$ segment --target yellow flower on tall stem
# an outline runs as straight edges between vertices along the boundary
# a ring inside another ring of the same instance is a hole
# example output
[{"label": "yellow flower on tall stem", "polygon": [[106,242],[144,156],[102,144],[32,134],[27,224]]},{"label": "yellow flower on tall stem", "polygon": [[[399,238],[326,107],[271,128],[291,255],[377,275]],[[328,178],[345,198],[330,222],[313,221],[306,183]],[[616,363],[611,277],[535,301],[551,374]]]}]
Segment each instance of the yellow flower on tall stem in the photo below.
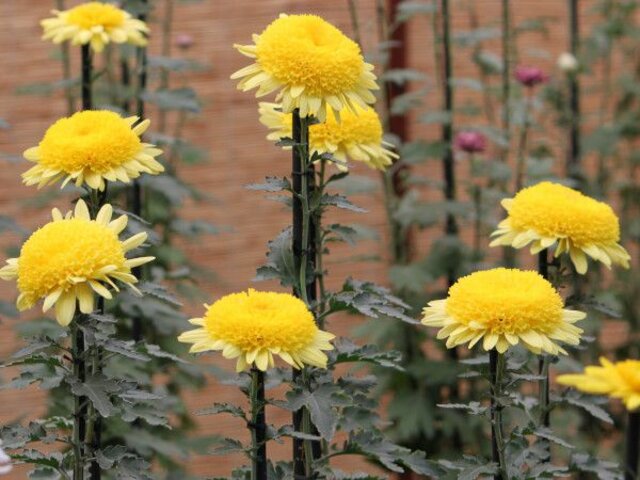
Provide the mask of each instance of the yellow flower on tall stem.
[{"label": "yellow flower on tall stem", "polygon": [[190,323],[200,328],[185,332],[178,337],[178,341],[193,344],[189,352],[221,351],[224,358],[237,359],[236,370],[240,372],[254,365],[262,372],[273,366],[275,354],[295,368],[302,368],[306,364],[326,369],[327,357],[323,351],[334,349],[329,341],[334,338],[333,334],[318,329],[313,316],[302,301],[289,294],[257,291],[250,289],[246,292],[235,293],[223,297],[210,306],[204,305],[207,309],[204,317],[191,319]]},{"label": "yellow flower on tall stem", "polygon": [[481,341],[485,351],[495,349],[502,354],[510,347],[520,343],[535,354],[548,353],[552,354],[567,353],[559,344],[579,345],[582,330],[573,324],[586,317],[585,313],[564,308],[563,300],[551,284],[536,272],[513,269],[499,268],[476,272],[461,278],[450,288],[447,299],[431,301],[424,309],[422,324],[440,328],[437,339],[447,339],[446,346],[450,348],[466,344],[471,348]]},{"label": "yellow flower on tall stem", "polygon": [[23,154],[26,159],[37,164],[22,175],[25,184],[41,187],[63,179],[62,187],[72,180],[78,187],[86,183],[91,189],[104,190],[106,181],[119,181],[127,183],[145,173],[156,175],[164,171],[164,167],[155,158],[163,152],[153,145],[141,141],[140,137],[149,127],[149,119],[138,123],[139,118],[135,116],[124,118],[114,112],[86,110],[61,119],[49,127],[38,146],[27,149]]},{"label": "yellow flower on tall stem", "polygon": [[[399,156],[388,148],[393,145],[383,140],[383,129],[378,115],[374,109],[370,107],[363,108],[359,106],[355,108],[357,113],[347,110],[342,113],[339,122],[332,110],[328,113],[325,122],[312,124],[309,128],[310,153],[324,154],[329,153],[339,161],[338,168],[345,170],[347,159],[362,162],[372,168],[378,170],[385,170]],[[280,104],[275,103],[259,102],[260,122],[273,131],[266,137],[270,140],[278,141],[282,138],[292,138],[292,114],[283,112]]]},{"label": "yellow flower on tall stem", "polygon": [[101,52],[107,44],[111,42],[120,44],[127,43],[142,47],[147,44],[146,35],[150,31],[145,22],[132,17],[129,13],[112,4],[94,1],[81,4],[77,6],[64,11],[53,10],[52,13],[56,16],[40,21],[44,31],[43,39],[52,41],[57,44],[70,40],[73,45],[80,45],[89,44],[94,51]]},{"label": "yellow flower on tall stem", "polygon": [[514,198],[502,200],[502,204],[508,213],[508,217],[499,224],[497,230],[491,234],[495,237],[490,246],[510,246],[520,249],[530,244],[531,253],[535,254],[556,244],[554,255],[557,257],[564,253],[568,253],[578,273],[585,274],[588,268],[587,256],[602,263],[610,269],[613,263],[629,269],[630,254],[619,244],[620,238],[619,220],[610,206],[565,186],[549,182],[543,182],[534,186],[525,188],[516,194]]},{"label": "yellow flower on tall stem", "polygon": [[238,88],[245,91],[257,88],[256,96],[261,97],[277,91],[276,101],[280,102],[285,114],[299,108],[301,117],[314,116],[322,122],[326,117],[326,111],[329,107],[338,115],[345,107],[356,113],[356,106],[364,107],[375,102],[375,97],[370,91],[378,88],[372,65],[365,62],[359,46],[331,24],[316,15],[282,15],[258,35],[253,35],[253,45],[235,45],[236,50],[256,62],[234,73],[231,78],[240,80]]},{"label": "yellow flower on tall stem", "polygon": [[94,309],[94,292],[106,299],[113,298],[109,287],[118,292],[117,280],[139,293],[134,284],[138,282],[131,269],[151,261],[155,257],[126,258],[126,253],[142,245],[148,236],[144,231],[124,241],[119,241],[119,235],[126,226],[128,218],[125,214],[112,221],[113,207],[108,204],[101,208],[95,219],[91,219],[88,208],[83,200],[79,200],[73,212],[69,211],[64,216],[57,208],[52,211],[52,221],[33,233],[22,246],[19,258],[7,259],[7,265],[0,269],[0,278],[7,280],[17,279],[19,294],[16,305],[20,311],[32,308],[39,299],[44,299],[43,308],[44,313],[55,305],[56,320],[65,327],[72,321],[78,303],[81,313],[91,313]]},{"label": "yellow flower on tall stem", "polygon": [[640,409],[640,360],[626,360],[614,363],[603,357],[600,360],[600,366],[587,366],[582,374],[570,374],[560,375],[557,380],[560,384],[573,387],[583,392],[598,395],[603,395],[622,400],[629,411],[635,411]]}]

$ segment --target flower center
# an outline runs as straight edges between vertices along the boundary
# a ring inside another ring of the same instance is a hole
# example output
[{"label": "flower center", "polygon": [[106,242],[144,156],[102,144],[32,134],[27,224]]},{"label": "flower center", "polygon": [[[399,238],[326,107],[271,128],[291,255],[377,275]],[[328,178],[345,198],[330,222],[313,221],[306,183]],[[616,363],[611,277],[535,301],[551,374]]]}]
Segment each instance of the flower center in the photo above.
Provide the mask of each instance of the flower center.
[{"label": "flower center", "polygon": [[106,266],[113,265],[119,268],[123,267],[125,258],[121,243],[114,231],[96,222],[75,218],[51,222],[33,233],[23,246],[18,261],[18,286],[20,291],[35,300],[48,294],[60,287],[68,286],[70,277],[80,277],[86,279],[94,278],[97,271]]},{"label": "flower center", "polygon": [[75,114],[71,117],[60,119],[49,128],[39,146],[40,163],[44,166],[68,173],[73,173],[87,169],[99,174],[107,172],[122,165],[136,156],[140,151],[142,147],[139,137],[135,134],[128,123],[116,113],[108,111],[84,111]]},{"label": "flower center", "polygon": [[613,210],[606,204],[595,200],[565,186],[548,182],[544,182],[534,186],[524,189],[516,195],[509,212],[509,220],[513,228],[517,230],[526,230],[531,229],[544,236],[553,237],[569,237],[577,247],[599,244],[616,243],[620,237],[619,222]]},{"label": "flower center", "polygon": [[99,2],[90,2],[70,9],[67,13],[67,19],[68,23],[75,25],[83,29],[90,29],[96,26],[102,26],[106,29],[118,28],[123,25],[125,18],[124,12],[112,5]]},{"label": "flower center", "polygon": [[213,338],[222,340],[237,347],[246,352],[267,348],[272,349],[277,348],[286,352],[296,352],[313,342],[317,329],[312,316],[302,301],[290,295],[271,292],[250,291],[228,295],[215,302],[208,310],[205,319],[205,328]]},{"label": "flower center", "polygon": [[510,333],[515,335],[531,330],[546,333],[552,332],[562,319],[563,301],[552,285],[535,272],[499,268],[493,270],[481,271],[462,278],[450,288],[446,304],[446,312],[461,324],[468,325],[472,323],[498,334]]},{"label": "flower center", "polygon": [[270,74],[280,83],[289,86],[304,86],[306,95],[320,98],[330,95],[339,95],[353,90],[357,83],[364,68],[364,63],[359,46],[336,28],[319,17],[312,15],[292,15],[277,19],[265,29],[256,43],[257,51],[257,61],[266,72]]}]

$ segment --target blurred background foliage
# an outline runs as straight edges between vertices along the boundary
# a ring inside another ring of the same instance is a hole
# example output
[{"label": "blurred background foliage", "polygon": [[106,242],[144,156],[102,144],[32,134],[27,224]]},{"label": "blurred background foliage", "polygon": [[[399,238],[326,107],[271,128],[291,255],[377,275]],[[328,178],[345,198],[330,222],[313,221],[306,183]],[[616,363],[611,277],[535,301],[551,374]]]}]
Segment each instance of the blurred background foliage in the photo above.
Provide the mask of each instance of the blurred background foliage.
[{"label": "blurred background foliage", "polygon": [[[451,0],[457,21],[453,24],[437,0],[345,0],[353,38],[360,42],[368,59],[376,65],[381,84],[379,108],[390,141],[396,145],[401,159],[377,179],[354,174],[335,183],[342,191],[384,202],[386,225],[379,233],[364,227],[357,232],[365,238],[384,238],[389,253],[382,259],[393,293],[410,306],[410,316],[417,317],[428,300],[443,297],[451,281],[472,271],[501,264],[532,267],[528,254],[489,249],[487,238],[503,214],[498,201],[515,193],[517,168],[522,170],[524,186],[547,178],[563,182],[613,205],[621,220],[623,243],[633,256],[633,268],[611,272],[595,267],[582,280],[568,272],[560,280],[571,303],[589,308],[588,333],[593,339],[580,353],[580,360],[591,364],[601,353],[621,358],[640,357],[640,279],[637,274],[640,233],[640,151],[640,67],[638,18],[640,7],[635,0],[566,0],[567,15],[562,20],[544,15],[521,17],[518,2],[502,0],[499,18],[486,18],[480,1]],[[153,230],[151,253],[159,259],[142,273],[149,284],[161,284],[184,302],[199,303],[206,298],[198,287],[199,281],[216,282],[215,265],[193,265],[183,246],[189,241],[216,242],[214,235],[229,228],[181,215],[185,205],[219,201],[182,180],[181,166],[214,161],[205,150],[184,138],[190,120],[201,114],[202,102],[189,83],[190,75],[212,67],[189,54],[193,38],[172,31],[174,12],[193,0],[125,0],[120,3],[134,15],[145,15],[159,38],[159,54],[148,56],[145,70],[139,53],[132,47],[110,46],[95,80],[96,106],[135,115],[143,101],[153,123],[147,140],[164,148],[165,175],[146,177],[140,182],[144,193],[138,228]],[[425,449],[430,457],[458,458],[463,444],[467,453],[487,454],[486,422],[451,409],[437,408],[438,403],[470,401],[479,387],[474,380],[457,378],[468,368],[454,359],[469,356],[467,351],[446,352],[426,329],[391,319],[376,319],[358,328],[357,334],[377,342],[381,349],[400,351],[402,368],[374,367],[388,429],[394,441],[411,449]],[[166,479],[187,478],[186,463],[190,453],[206,451],[215,439],[198,436],[192,414],[183,403],[184,392],[203,388],[207,373],[220,373],[208,365],[175,362],[170,358],[154,358],[131,371],[128,364],[109,365],[164,396],[154,407],[171,416],[171,429],[142,422],[129,425],[118,419],[108,421],[108,437],[122,440],[143,457],[160,466]],[[155,289],[141,300],[123,296],[112,312],[125,321],[118,324],[123,340],[141,335],[171,354],[182,356],[186,350],[175,341],[187,318],[176,301],[163,290]],[[613,459],[621,453],[615,447],[619,435],[613,427],[596,423],[574,410],[555,416],[556,428],[571,435],[579,424],[581,447]],[[578,61],[577,71],[548,68],[549,81],[535,88],[522,87],[512,76],[517,65],[554,64],[558,48],[547,52],[544,40],[557,28],[570,32],[566,48]],[[64,46],[55,53],[61,64],[60,77],[45,83],[29,84],[27,77],[17,93],[31,96],[64,95],[68,112],[74,112],[79,101],[79,80],[71,68],[70,50]],[[454,136],[463,131],[477,131],[487,139],[483,152],[470,153],[454,148]],[[434,71],[423,71],[411,65],[406,50],[411,48],[430,58]],[[50,188],[29,201],[28,209],[50,204],[62,194]],[[412,45],[409,34],[416,25],[429,30],[430,44]],[[130,191],[125,189],[109,192],[123,210],[131,211]],[[21,336],[29,336],[48,325],[43,319],[18,325]],[[27,234],[15,219],[2,215],[0,229]],[[51,390],[49,411],[56,415],[66,402]],[[16,317],[12,302],[0,302],[2,316]],[[564,358],[556,369],[570,370],[579,364]],[[458,65],[472,65],[462,78],[455,75]],[[65,9],[65,0],[54,0],[52,8]],[[619,426],[622,412],[614,410],[614,420]],[[454,68],[447,77],[447,55]],[[592,20],[586,26],[579,21],[587,15]],[[147,71],[147,82],[141,82],[141,72]],[[10,127],[10,117],[0,127]],[[445,173],[452,166],[454,177]],[[313,11],[312,1],[304,9]]]}]

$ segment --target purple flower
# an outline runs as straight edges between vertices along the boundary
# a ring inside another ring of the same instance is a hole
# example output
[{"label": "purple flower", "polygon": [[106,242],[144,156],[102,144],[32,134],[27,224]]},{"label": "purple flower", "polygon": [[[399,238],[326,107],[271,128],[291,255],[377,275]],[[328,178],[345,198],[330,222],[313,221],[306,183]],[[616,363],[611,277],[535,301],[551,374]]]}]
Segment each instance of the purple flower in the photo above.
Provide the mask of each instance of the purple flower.
[{"label": "purple flower", "polygon": [[191,35],[182,33],[183,34],[178,34],[175,39],[175,44],[178,48],[183,49],[187,49],[191,47],[193,45],[194,41],[193,37]]},{"label": "purple flower", "polygon": [[457,134],[454,143],[455,147],[458,149],[468,153],[475,153],[484,152],[486,145],[486,139],[482,133],[475,131],[462,131]]},{"label": "purple flower", "polygon": [[515,73],[514,75],[516,80],[523,85],[530,88],[542,83],[546,82],[548,78],[547,74],[541,69],[537,67],[531,66],[519,66],[515,69]]}]

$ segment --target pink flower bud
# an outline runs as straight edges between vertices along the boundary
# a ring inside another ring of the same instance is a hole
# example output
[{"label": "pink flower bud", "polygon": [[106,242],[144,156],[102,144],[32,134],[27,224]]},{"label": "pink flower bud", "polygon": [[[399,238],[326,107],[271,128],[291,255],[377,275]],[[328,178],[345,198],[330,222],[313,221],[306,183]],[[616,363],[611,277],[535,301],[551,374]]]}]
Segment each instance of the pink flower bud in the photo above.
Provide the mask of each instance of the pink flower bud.
[{"label": "pink flower bud", "polygon": [[482,133],[475,131],[462,131],[457,134],[454,143],[455,147],[460,150],[469,153],[477,153],[484,152],[486,147],[486,139]]},{"label": "pink flower bud", "polygon": [[175,39],[175,44],[178,48],[182,49],[186,49],[190,48],[193,44],[194,40],[192,36],[188,34],[178,34]]},{"label": "pink flower bud", "polygon": [[540,68],[532,66],[518,66],[515,70],[515,79],[524,86],[531,88],[542,83],[544,83],[548,80],[548,76]]}]

